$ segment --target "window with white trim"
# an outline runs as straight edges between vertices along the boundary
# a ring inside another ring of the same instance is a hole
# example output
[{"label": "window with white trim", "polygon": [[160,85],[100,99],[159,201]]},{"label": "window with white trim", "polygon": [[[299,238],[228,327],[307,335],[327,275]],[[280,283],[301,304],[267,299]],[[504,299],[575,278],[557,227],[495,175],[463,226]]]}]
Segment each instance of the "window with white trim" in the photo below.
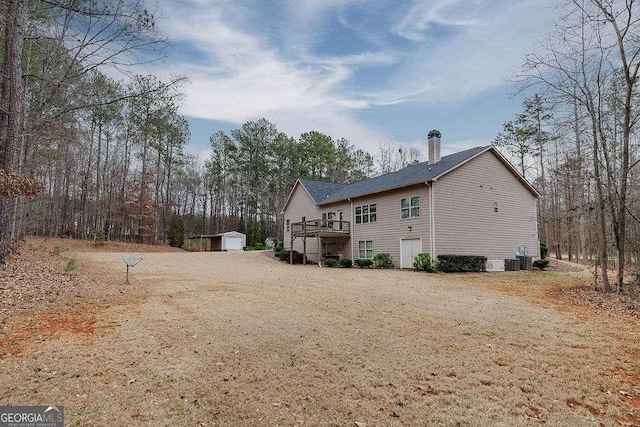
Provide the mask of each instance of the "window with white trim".
[{"label": "window with white trim", "polygon": [[322,227],[327,227],[332,228],[333,226],[333,220],[335,216],[335,212],[324,212],[326,213],[322,213]]},{"label": "window with white trim", "polygon": [[415,218],[420,216],[420,196],[413,196],[415,197],[405,198],[401,199],[401,219],[411,218]]},{"label": "window with white trim", "polygon": [[373,204],[369,205],[360,206],[355,208],[355,220],[356,224],[361,224],[373,222],[376,222],[377,218],[377,204]]},{"label": "window with white trim", "polygon": [[371,240],[363,240],[358,242],[359,250],[359,259],[372,259],[373,257],[373,241]]}]

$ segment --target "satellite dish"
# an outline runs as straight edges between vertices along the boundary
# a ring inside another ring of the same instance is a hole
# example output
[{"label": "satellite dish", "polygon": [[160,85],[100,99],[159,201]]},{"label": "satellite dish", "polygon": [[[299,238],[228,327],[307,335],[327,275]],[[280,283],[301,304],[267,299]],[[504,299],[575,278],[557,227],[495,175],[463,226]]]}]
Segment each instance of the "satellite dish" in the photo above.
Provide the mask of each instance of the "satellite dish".
[{"label": "satellite dish", "polygon": [[125,263],[127,267],[126,278],[126,282],[128,285],[129,281],[128,277],[129,273],[129,268],[131,268],[135,267],[138,263],[142,261],[142,257],[136,260],[136,259],[133,254],[129,253],[127,253],[122,256],[122,258]]}]

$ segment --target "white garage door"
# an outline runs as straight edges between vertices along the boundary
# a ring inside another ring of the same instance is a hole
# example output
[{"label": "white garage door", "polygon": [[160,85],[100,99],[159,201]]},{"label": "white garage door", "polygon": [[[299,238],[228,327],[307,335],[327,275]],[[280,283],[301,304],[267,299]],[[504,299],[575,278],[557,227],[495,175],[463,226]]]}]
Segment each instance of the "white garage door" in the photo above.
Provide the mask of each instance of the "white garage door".
[{"label": "white garage door", "polygon": [[243,248],[243,241],[242,237],[238,237],[228,236],[226,238],[226,247],[225,245],[226,250],[242,250]]},{"label": "white garage door", "polygon": [[401,268],[413,268],[413,259],[417,254],[421,253],[421,239],[401,239]]}]

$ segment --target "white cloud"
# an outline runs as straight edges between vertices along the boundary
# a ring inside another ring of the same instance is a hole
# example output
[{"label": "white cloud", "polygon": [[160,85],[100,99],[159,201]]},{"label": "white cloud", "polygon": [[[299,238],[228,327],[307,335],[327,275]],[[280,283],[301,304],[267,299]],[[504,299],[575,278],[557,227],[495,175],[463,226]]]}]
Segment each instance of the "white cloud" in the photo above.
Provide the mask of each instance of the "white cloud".
[{"label": "white cloud", "polygon": [[378,98],[390,101],[416,100],[434,104],[444,103],[449,105],[463,102],[472,97],[504,84],[506,78],[521,62],[523,57],[531,48],[535,39],[540,33],[540,24],[551,17],[550,0],[538,0],[516,2],[488,0],[469,1],[457,0],[441,0],[436,2],[428,1],[416,1],[412,7],[395,28],[396,32],[411,40],[425,40],[430,24],[436,23],[455,27],[448,36],[436,42],[415,44],[416,54],[399,66],[390,85],[391,89],[378,94]]},{"label": "white cloud", "polygon": [[368,0],[293,0],[287,5],[290,16],[294,22],[298,22],[307,26],[312,23],[320,22],[324,19],[326,14],[333,11],[341,11],[346,9],[350,6],[357,3],[364,3]]},{"label": "white cloud", "polygon": [[425,33],[432,25],[437,24],[451,26],[468,26],[477,24],[477,19],[473,18],[474,14],[470,12],[478,2],[466,0],[420,0],[415,2],[399,23],[394,27],[394,32],[399,35],[408,39],[416,41],[424,41],[427,37]]},{"label": "white cloud", "polygon": [[[170,64],[153,72],[166,76],[178,73],[189,76],[191,83],[185,86],[186,98],[182,112],[186,116],[239,123],[262,117],[270,119],[282,130],[293,136],[309,130],[318,130],[335,137],[344,136],[360,147],[374,151],[380,141],[395,137],[385,134],[383,123],[369,123],[355,118],[354,113],[371,107],[413,102],[430,107],[459,103],[504,83],[502,78],[517,64],[532,42],[533,27],[548,14],[545,8],[551,0],[524,0],[520,2],[479,0],[416,0],[401,18],[387,28],[370,28],[371,33],[390,35],[395,33],[415,44],[415,50],[398,52],[389,47],[342,56],[322,56],[309,54],[314,25],[322,26],[332,11],[339,12],[360,0],[342,1],[307,0],[292,2],[287,10],[293,22],[282,22],[292,28],[284,43],[301,47],[289,49],[276,42],[268,32],[246,27],[246,13],[254,13],[244,2],[197,0],[189,4],[165,0],[164,7],[171,18],[162,23],[173,41],[192,47],[204,54],[197,62]],[[354,89],[350,84],[357,70],[370,66],[393,66],[393,73],[377,83],[374,89]],[[433,25],[456,27],[445,37],[433,40],[428,37]]]},{"label": "white cloud", "polygon": [[[213,65],[180,64],[180,72],[189,76],[191,83],[183,87],[187,97],[181,112],[187,116],[241,123],[248,120],[265,117],[277,124],[278,128],[292,135],[315,129],[336,137],[344,136],[362,145],[377,141],[379,136],[349,117],[349,111],[366,107],[369,103],[359,97],[345,97],[337,90],[350,76],[354,67],[370,64],[389,64],[396,60],[393,54],[369,52],[339,58],[335,57],[323,58],[308,56],[288,60],[281,57],[269,41],[230,26],[231,21],[220,9],[212,8],[204,12],[198,11],[197,15],[184,13],[176,14],[168,25],[168,30],[176,42],[185,41],[193,44],[212,58]],[[165,76],[176,70],[172,67],[157,71]]]}]

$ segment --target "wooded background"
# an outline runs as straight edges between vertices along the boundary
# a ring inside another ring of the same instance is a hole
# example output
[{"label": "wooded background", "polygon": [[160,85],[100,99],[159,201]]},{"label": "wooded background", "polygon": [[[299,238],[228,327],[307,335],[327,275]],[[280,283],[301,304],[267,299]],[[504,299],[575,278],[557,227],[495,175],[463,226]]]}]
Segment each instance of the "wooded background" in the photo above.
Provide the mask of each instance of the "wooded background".
[{"label": "wooded background", "polygon": [[[425,157],[420,150],[382,142],[373,154],[358,149],[346,140],[311,130],[295,138],[278,131],[276,125],[265,119],[250,121],[228,133],[218,132],[211,134],[212,155],[207,159],[197,159],[185,149],[190,137],[187,121],[178,112],[187,75],[163,82],[153,75],[135,75],[139,65],[159,60],[166,54],[167,38],[157,30],[154,5],[136,0],[6,0],[0,4],[2,48],[0,113],[0,260],[21,235],[30,234],[144,242],[166,241],[172,218],[184,226],[186,236],[238,230],[246,233],[251,244],[282,233],[280,211],[297,177],[349,183],[398,169]],[[622,287],[623,272],[636,263],[640,252],[640,194],[637,122],[640,109],[637,87],[640,64],[640,8],[635,0],[572,0],[557,9],[559,17],[547,37],[528,56],[513,80],[526,101],[494,141],[542,194],[539,206],[540,238],[554,256],[598,264],[604,289],[611,290],[608,266],[615,263],[617,287]]]},{"label": "wooded background", "polygon": [[640,111],[638,88],[638,74],[640,66],[640,4],[633,0],[573,0],[557,8],[558,18],[548,35],[525,59],[522,68],[515,77],[517,87],[524,92],[537,91],[524,101],[522,109],[497,137],[494,143],[506,149],[521,172],[533,182],[542,194],[539,204],[539,237],[558,258],[565,254],[572,261],[593,262],[599,266],[604,290],[612,290],[609,280],[609,264],[616,264],[615,277],[617,289],[622,290],[624,274],[637,263],[640,252],[640,184],[637,123]]}]

